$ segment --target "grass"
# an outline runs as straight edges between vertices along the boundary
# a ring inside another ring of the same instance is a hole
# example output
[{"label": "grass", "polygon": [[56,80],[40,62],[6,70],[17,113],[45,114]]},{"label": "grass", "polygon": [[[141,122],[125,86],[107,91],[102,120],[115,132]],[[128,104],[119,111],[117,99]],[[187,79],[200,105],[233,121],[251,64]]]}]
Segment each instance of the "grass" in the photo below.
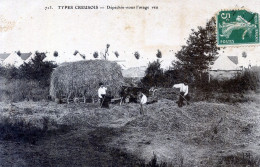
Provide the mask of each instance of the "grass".
[{"label": "grass", "polygon": [[0,92],[0,101],[10,102],[29,101],[29,100],[34,101],[48,100],[49,94],[49,88],[47,87],[42,87],[40,83],[36,81],[30,80],[18,79],[10,80],[6,80],[4,77],[0,78],[0,86],[1,84]]},{"label": "grass", "polygon": [[[29,152],[41,151],[46,153],[46,149],[55,152],[59,150],[63,152],[60,158],[71,157],[71,162],[63,161],[70,163],[74,162],[78,164],[86,162],[81,157],[89,154],[92,150],[83,150],[92,147],[101,158],[105,153],[106,162],[115,161],[114,157],[126,157],[121,160],[117,160],[118,163],[122,163],[128,160],[132,162],[136,160],[135,165],[144,166],[184,166],[191,166],[195,164],[202,166],[207,166],[211,163],[214,163],[209,166],[223,166],[226,164],[241,165],[236,161],[224,157],[233,156],[239,158],[239,152],[245,152],[250,150],[253,158],[242,163],[257,164],[259,137],[260,132],[258,116],[259,112],[259,102],[260,98],[258,94],[248,94],[254,100],[234,105],[212,102],[193,102],[188,106],[182,108],[178,108],[175,102],[167,99],[159,99],[158,102],[145,106],[145,115],[139,115],[139,104],[110,105],[110,109],[103,109],[99,108],[98,104],[57,104],[53,102],[32,102],[34,101],[12,103],[13,105],[4,102],[0,102],[0,122],[1,138],[6,141],[12,141],[34,144]],[[75,155],[69,153],[65,154],[65,147],[70,149]],[[112,152],[114,155],[107,155],[106,152]],[[81,159],[77,159],[76,152]],[[49,163],[55,164],[54,160]],[[120,154],[115,153],[121,150]],[[55,153],[54,157],[59,158]],[[133,157],[129,159],[128,155]],[[40,156],[36,158],[44,158]],[[52,157],[44,157],[48,159]]]}]

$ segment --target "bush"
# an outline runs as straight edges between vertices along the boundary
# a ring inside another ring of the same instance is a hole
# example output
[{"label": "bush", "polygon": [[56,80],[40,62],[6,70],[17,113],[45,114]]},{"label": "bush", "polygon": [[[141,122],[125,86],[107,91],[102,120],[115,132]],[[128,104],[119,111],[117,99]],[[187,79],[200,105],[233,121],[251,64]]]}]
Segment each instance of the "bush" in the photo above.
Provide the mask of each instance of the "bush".
[{"label": "bush", "polygon": [[247,97],[242,94],[248,91],[255,91],[255,92],[259,89],[260,85],[260,70],[258,69],[252,69],[250,70],[246,70],[241,73],[237,73],[234,77],[234,78],[227,80],[211,80],[209,84],[207,79],[201,80],[201,81],[194,84],[192,89],[196,95],[194,97],[194,101],[213,100],[221,102],[228,102],[232,103],[241,102],[245,102],[251,100]]},{"label": "bush", "polygon": [[40,82],[40,85],[43,87],[49,86],[50,80],[50,76],[53,70],[53,69],[57,67],[57,65],[51,62],[45,62],[43,61],[46,56],[45,57],[45,53],[35,52],[36,56],[28,63],[25,63],[23,64],[18,68],[14,66],[0,67],[0,73],[2,77],[4,77],[9,80],[16,79],[21,79],[32,80]]},{"label": "bush", "polygon": [[49,86],[50,82],[50,77],[53,70],[53,69],[57,67],[57,65],[52,63],[53,62],[44,62],[43,60],[46,56],[45,57],[45,53],[42,53],[36,52],[36,55],[34,59],[32,59],[32,61],[28,63],[25,63],[19,67],[19,74],[18,79],[23,79],[34,80],[40,82],[40,85],[43,87]]},{"label": "bush", "polygon": [[256,91],[259,87],[259,72],[251,70],[247,70],[240,74],[237,74],[237,76],[235,76],[235,78],[225,81],[224,81],[222,86],[225,92],[237,92],[241,93],[245,91],[251,90]]},{"label": "bush", "polygon": [[221,92],[230,93],[242,93],[249,90],[256,91],[259,87],[260,72],[255,70],[246,70],[241,73],[237,73],[235,77],[231,79],[227,80],[220,81],[216,80],[213,80],[209,83],[211,84],[204,84],[204,89],[213,90],[211,91],[217,90]]},{"label": "bush", "polygon": [[157,87],[161,87],[168,88],[173,86],[173,84],[179,83],[185,81],[183,80],[187,80],[191,81],[191,77],[187,76],[187,74],[182,70],[175,68],[177,69],[171,69],[163,71],[163,70],[161,67],[161,63],[158,58],[157,60],[149,64],[145,72],[146,75],[145,76],[141,81],[140,86],[149,88],[154,86]]},{"label": "bush", "polygon": [[5,69],[1,64],[0,66],[0,77],[3,77],[4,75]]},{"label": "bush", "polygon": [[6,67],[1,67],[1,76],[6,78],[7,79],[17,79],[19,75],[19,71],[18,68],[17,68],[14,66],[8,66]]},{"label": "bush", "polygon": [[0,101],[9,101],[14,102],[18,101],[29,100],[38,101],[44,99],[48,99],[49,92],[49,88],[47,87],[41,87],[39,82],[31,80],[19,79],[14,79],[12,80],[8,80],[8,81],[5,85],[5,87],[1,90]]},{"label": "bush", "polygon": [[163,71],[161,67],[161,62],[157,59],[158,60],[151,63],[150,62],[145,72],[146,76],[142,79],[142,83],[146,86],[150,87],[153,86],[161,86],[162,81],[164,80],[163,77]]},{"label": "bush", "polygon": [[144,87],[154,87],[152,86],[159,87],[168,87],[170,83],[171,85],[172,83],[172,78],[175,78],[171,75],[175,73],[172,73],[172,71],[166,71],[165,73],[161,67],[161,63],[158,58],[158,60],[151,63],[150,62],[145,72],[146,75],[145,76],[141,81],[141,85]]},{"label": "bush", "polygon": [[45,53],[35,52],[36,56],[28,63],[23,64],[18,68],[14,66],[8,66],[6,67],[0,66],[0,77],[3,77],[8,80],[1,82],[0,97],[0,101],[16,101],[31,100],[36,101],[44,99],[47,99],[49,94],[50,76],[53,70],[57,65],[50,62],[45,62],[43,61],[45,57]]}]

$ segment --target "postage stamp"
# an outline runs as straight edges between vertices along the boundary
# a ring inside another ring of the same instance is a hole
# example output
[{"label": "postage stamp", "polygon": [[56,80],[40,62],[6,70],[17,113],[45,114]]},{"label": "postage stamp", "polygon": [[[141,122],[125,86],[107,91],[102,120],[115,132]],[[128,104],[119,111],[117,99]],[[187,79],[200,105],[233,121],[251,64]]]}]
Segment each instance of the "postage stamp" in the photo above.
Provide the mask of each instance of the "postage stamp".
[{"label": "postage stamp", "polygon": [[218,12],[217,17],[217,43],[219,46],[234,45],[244,45],[259,44],[259,18],[258,13],[253,13],[243,9],[244,10],[230,10],[222,11]]}]

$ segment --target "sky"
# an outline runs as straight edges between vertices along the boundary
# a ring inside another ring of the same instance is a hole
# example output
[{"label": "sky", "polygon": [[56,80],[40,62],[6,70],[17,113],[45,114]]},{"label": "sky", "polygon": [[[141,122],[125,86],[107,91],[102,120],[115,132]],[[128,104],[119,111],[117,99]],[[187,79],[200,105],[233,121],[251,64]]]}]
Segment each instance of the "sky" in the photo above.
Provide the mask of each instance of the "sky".
[{"label": "sky", "polygon": [[[206,22],[220,10],[239,8],[244,8],[254,12],[260,13],[260,0],[254,0],[249,1],[243,0],[184,0],[87,0],[18,0],[0,0],[0,53],[7,52],[13,52],[19,50],[22,52],[47,51],[51,54],[55,51],[59,51],[58,62],[68,61],[76,50],[85,55],[87,59],[93,59],[93,52],[105,53],[106,44],[110,44],[108,60],[121,60],[126,67],[144,66],[156,59],[156,55],[158,48],[162,53],[162,66],[167,69],[175,58],[175,54],[185,43],[192,29],[196,29],[199,26],[205,26]],[[260,61],[259,46],[252,47],[239,47],[227,48],[219,53],[234,56],[241,56],[243,51],[247,52],[247,55],[251,57],[253,61]],[[121,6],[125,7],[130,6],[135,6],[149,7],[149,10],[141,9],[107,9],[108,6],[116,7]],[[74,6],[98,6],[99,9],[85,9],[77,10]],[[74,9],[58,9],[60,6],[73,6]],[[140,59],[136,61],[134,54],[137,50],[140,54]],[[119,59],[114,56],[115,50],[119,53]],[[45,9],[51,6],[52,9]],[[153,6],[159,9],[152,9]],[[104,7],[104,9],[99,8]]]}]

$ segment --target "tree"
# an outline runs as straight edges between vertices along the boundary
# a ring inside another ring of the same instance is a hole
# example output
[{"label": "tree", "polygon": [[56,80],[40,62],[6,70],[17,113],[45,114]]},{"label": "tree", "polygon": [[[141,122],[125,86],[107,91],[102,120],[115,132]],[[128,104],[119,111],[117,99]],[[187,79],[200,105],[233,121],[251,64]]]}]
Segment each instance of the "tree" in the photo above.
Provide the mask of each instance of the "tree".
[{"label": "tree", "polygon": [[242,53],[242,57],[246,58],[247,56],[247,54],[244,50]]},{"label": "tree", "polygon": [[9,66],[5,67],[2,67],[1,75],[5,77],[5,78],[9,80],[14,79],[18,79],[19,77],[19,72],[18,68],[17,68],[14,66],[7,65]]},{"label": "tree", "polygon": [[186,40],[186,45],[182,46],[181,50],[176,53],[175,56],[176,56],[178,60],[174,62],[173,63],[175,69],[178,69],[184,72],[187,77],[192,77],[196,80],[200,80],[201,76],[201,74],[209,69],[209,65],[213,60],[215,55],[217,55],[220,49],[216,44],[216,22],[214,16],[211,20],[206,23],[206,27],[198,27],[198,30],[196,31],[193,29],[187,41]]},{"label": "tree", "polygon": [[135,58],[138,60],[140,57],[140,55],[138,51],[137,50],[134,54]]},{"label": "tree", "polygon": [[99,55],[98,52],[94,52],[93,55],[94,58],[98,58]]},{"label": "tree", "polygon": [[85,54],[81,54],[78,50],[75,50],[73,54],[75,57],[78,53],[83,59],[87,59],[86,58]]},{"label": "tree", "polygon": [[17,52],[18,57],[19,56],[21,56],[21,53],[19,49]]},{"label": "tree", "polygon": [[119,54],[116,50],[114,53],[117,58],[119,57]]},{"label": "tree", "polygon": [[149,63],[147,68],[145,72],[145,76],[141,81],[144,85],[148,87],[155,86],[163,86],[162,83],[164,82],[163,69],[161,67],[161,63],[157,58],[157,60],[151,63]]},{"label": "tree", "polygon": [[77,50],[75,50],[73,56],[74,54],[74,56],[78,54],[80,52]]},{"label": "tree", "polygon": [[56,51],[54,51],[53,55],[54,57],[58,57],[58,52]]},{"label": "tree", "polygon": [[161,67],[161,63],[157,58],[157,60],[152,62],[152,63],[149,62],[148,66],[145,72],[146,75],[155,76],[155,75],[163,73],[163,71]]},{"label": "tree", "polygon": [[107,60],[107,56],[109,56],[108,51],[108,50],[110,46],[110,44],[107,44],[106,47],[105,54],[103,56],[105,60]]},{"label": "tree", "polygon": [[156,55],[157,58],[162,58],[162,54],[160,50],[158,48]]},{"label": "tree", "polygon": [[5,72],[5,68],[0,64],[0,77],[3,77]]},{"label": "tree", "polygon": [[48,62],[43,61],[46,56],[45,53],[43,53],[36,51],[36,55],[32,60],[31,62],[22,64],[19,68],[19,78],[23,79],[34,80],[39,81],[41,86],[48,86],[50,81],[50,77],[53,70],[57,65],[47,61]]}]

